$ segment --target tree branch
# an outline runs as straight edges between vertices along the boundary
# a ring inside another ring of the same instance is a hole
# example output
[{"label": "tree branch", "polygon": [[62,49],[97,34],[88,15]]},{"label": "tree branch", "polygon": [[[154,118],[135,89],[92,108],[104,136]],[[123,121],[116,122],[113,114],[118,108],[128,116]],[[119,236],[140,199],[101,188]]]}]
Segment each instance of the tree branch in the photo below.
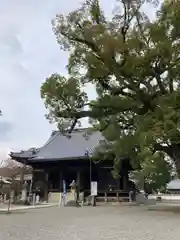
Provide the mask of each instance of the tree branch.
[{"label": "tree branch", "polygon": [[[169,71],[179,63],[180,63],[180,57],[177,58],[177,59],[173,61],[174,62],[168,65],[170,66],[165,67],[162,69],[160,69],[156,64],[155,68],[153,67],[151,68],[154,76],[156,79],[160,90],[162,94],[166,94],[167,92],[164,85],[163,84],[161,80],[161,75],[167,71]],[[168,84],[170,84],[169,86],[171,87],[170,91],[171,91],[174,89],[172,88],[173,84],[173,79],[170,80],[172,81]]]},{"label": "tree branch", "polygon": [[68,134],[71,134],[76,125],[78,121],[78,120],[79,119],[75,118],[72,125],[71,126],[68,131]]}]

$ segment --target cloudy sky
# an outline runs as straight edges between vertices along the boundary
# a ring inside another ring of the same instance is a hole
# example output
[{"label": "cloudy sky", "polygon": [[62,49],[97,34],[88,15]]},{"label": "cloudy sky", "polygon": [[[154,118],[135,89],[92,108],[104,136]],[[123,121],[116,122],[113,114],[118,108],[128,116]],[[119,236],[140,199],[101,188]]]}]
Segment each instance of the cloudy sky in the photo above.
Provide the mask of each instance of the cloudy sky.
[{"label": "cloudy sky", "polygon": [[[50,125],[44,116],[45,111],[43,103],[40,97],[40,87],[45,78],[54,72],[58,72],[62,74],[66,74],[65,66],[67,62],[67,56],[64,52],[60,51],[59,47],[52,32],[51,21],[57,13],[66,13],[78,7],[82,1],[76,0],[68,0],[64,1],[60,0],[1,0],[0,3],[0,105],[3,115],[0,119],[0,157],[5,154],[10,150],[16,150],[25,149],[31,147],[39,147],[47,140],[54,126]],[[105,10],[109,15],[113,7],[115,1],[101,0]],[[87,93],[92,97],[94,95],[92,87]]]}]

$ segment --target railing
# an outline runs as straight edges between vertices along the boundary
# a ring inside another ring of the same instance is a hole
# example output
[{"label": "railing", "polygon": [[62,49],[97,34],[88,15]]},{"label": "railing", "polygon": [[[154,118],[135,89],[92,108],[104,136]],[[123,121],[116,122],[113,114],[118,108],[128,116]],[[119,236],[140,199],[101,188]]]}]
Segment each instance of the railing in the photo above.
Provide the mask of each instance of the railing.
[{"label": "railing", "polygon": [[[106,202],[111,201],[115,201],[119,202],[121,200],[129,200],[129,195],[128,191],[119,190],[115,190],[109,191],[111,190],[105,190],[107,189],[104,190],[100,189],[102,190],[98,190],[98,194],[97,195],[98,200],[101,200]],[[86,198],[91,195],[91,193],[90,189],[83,189],[83,191],[80,191],[84,193],[84,197]],[[48,192],[51,193],[58,193],[60,192],[59,189],[49,189]],[[70,190],[67,190],[67,192],[70,192]]]}]

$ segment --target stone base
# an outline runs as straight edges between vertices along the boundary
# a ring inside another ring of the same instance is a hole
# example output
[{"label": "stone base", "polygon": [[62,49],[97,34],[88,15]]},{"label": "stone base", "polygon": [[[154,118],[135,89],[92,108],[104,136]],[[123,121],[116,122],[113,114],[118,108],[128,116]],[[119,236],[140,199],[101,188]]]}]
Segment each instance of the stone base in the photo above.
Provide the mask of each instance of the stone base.
[{"label": "stone base", "polygon": [[79,207],[81,207],[81,205],[77,202],[74,200],[70,200],[70,202],[69,200],[65,206]]}]

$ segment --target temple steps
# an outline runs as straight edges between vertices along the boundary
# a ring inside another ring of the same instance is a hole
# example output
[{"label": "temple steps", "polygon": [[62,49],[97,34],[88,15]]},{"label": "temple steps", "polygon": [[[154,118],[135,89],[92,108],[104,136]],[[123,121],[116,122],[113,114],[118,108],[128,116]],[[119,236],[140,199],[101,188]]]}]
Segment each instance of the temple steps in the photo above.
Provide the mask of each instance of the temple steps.
[{"label": "temple steps", "polygon": [[59,203],[60,197],[60,192],[53,192],[49,194],[48,199],[48,203]]},{"label": "temple steps", "polygon": [[[50,192],[48,199],[48,203],[59,203],[60,201],[61,194],[60,196],[61,193],[59,192],[52,192],[51,194]],[[74,200],[74,196],[70,191],[67,195],[67,202],[70,201]]]}]

